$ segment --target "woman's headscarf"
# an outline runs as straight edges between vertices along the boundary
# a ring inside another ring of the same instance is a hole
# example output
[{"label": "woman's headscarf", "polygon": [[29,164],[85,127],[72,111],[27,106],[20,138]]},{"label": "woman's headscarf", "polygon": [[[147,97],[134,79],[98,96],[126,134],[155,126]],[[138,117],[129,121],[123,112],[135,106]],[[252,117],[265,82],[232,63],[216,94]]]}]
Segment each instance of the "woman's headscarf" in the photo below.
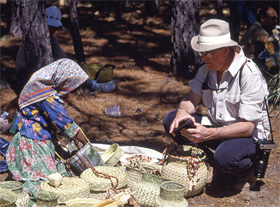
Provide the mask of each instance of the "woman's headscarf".
[{"label": "woman's headscarf", "polygon": [[27,106],[45,99],[50,96],[55,95],[53,94],[57,93],[61,95],[68,93],[72,91],[78,87],[89,78],[88,76],[80,66],[72,60],[64,58],[65,59],[60,59],[42,68],[34,73],[24,87],[20,95],[19,100],[19,108],[21,109]]}]

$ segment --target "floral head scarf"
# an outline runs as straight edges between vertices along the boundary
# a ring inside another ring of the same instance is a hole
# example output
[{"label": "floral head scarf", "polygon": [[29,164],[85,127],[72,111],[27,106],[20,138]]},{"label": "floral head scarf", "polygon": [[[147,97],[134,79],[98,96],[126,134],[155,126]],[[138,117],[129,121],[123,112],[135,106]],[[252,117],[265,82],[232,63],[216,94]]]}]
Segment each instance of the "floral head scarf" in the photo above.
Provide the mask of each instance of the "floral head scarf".
[{"label": "floral head scarf", "polygon": [[68,93],[72,91],[78,87],[89,78],[88,76],[80,66],[72,60],[64,58],[65,59],[60,59],[42,68],[34,73],[24,87],[20,95],[19,100],[19,108],[21,109],[27,106],[45,99],[57,93],[61,95]]}]

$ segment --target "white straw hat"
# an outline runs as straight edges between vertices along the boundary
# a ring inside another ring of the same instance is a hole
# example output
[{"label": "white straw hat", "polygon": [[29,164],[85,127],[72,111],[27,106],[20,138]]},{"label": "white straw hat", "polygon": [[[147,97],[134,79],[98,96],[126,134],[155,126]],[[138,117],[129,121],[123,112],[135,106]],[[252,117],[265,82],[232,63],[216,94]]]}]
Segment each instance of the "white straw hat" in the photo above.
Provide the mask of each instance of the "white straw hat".
[{"label": "white straw hat", "polygon": [[63,27],[61,20],[61,11],[55,6],[51,6],[46,9],[47,20],[47,24],[50,26],[55,27]]},{"label": "white straw hat", "polygon": [[229,24],[225,21],[217,19],[210,19],[201,25],[200,30],[198,35],[193,37],[191,41],[191,45],[194,51],[201,52],[213,50],[224,47],[229,47],[236,46],[239,44],[238,43],[232,40],[231,37],[230,33]]}]

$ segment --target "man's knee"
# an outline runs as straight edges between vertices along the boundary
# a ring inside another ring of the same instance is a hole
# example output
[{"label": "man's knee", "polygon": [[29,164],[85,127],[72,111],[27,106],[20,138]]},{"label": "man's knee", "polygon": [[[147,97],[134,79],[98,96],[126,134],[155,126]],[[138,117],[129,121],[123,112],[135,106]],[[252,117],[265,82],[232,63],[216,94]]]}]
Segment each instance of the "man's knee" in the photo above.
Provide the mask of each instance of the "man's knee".
[{"label": "man's knee", "polygon": [[176,111],[172,111],[168,113],[163,119],[163,124],[166,131],[169,132],[170,127],[176,115]]}]

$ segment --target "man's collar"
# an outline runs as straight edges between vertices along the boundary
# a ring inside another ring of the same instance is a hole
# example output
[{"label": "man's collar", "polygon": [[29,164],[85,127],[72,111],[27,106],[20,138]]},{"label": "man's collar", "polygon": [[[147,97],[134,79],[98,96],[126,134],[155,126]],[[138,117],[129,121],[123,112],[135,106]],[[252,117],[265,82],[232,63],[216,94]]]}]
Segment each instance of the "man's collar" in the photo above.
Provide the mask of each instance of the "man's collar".
[{"label": "man's collar", "polygon": [[236,75],[244,62],[245,60],[246,62],[246,57],[241,47],[239,46],[240,51],[239,52],[239,53],[235,59],[234,59],[232,63],[228,69],[229,72],[232,76],[233,77]]}]

